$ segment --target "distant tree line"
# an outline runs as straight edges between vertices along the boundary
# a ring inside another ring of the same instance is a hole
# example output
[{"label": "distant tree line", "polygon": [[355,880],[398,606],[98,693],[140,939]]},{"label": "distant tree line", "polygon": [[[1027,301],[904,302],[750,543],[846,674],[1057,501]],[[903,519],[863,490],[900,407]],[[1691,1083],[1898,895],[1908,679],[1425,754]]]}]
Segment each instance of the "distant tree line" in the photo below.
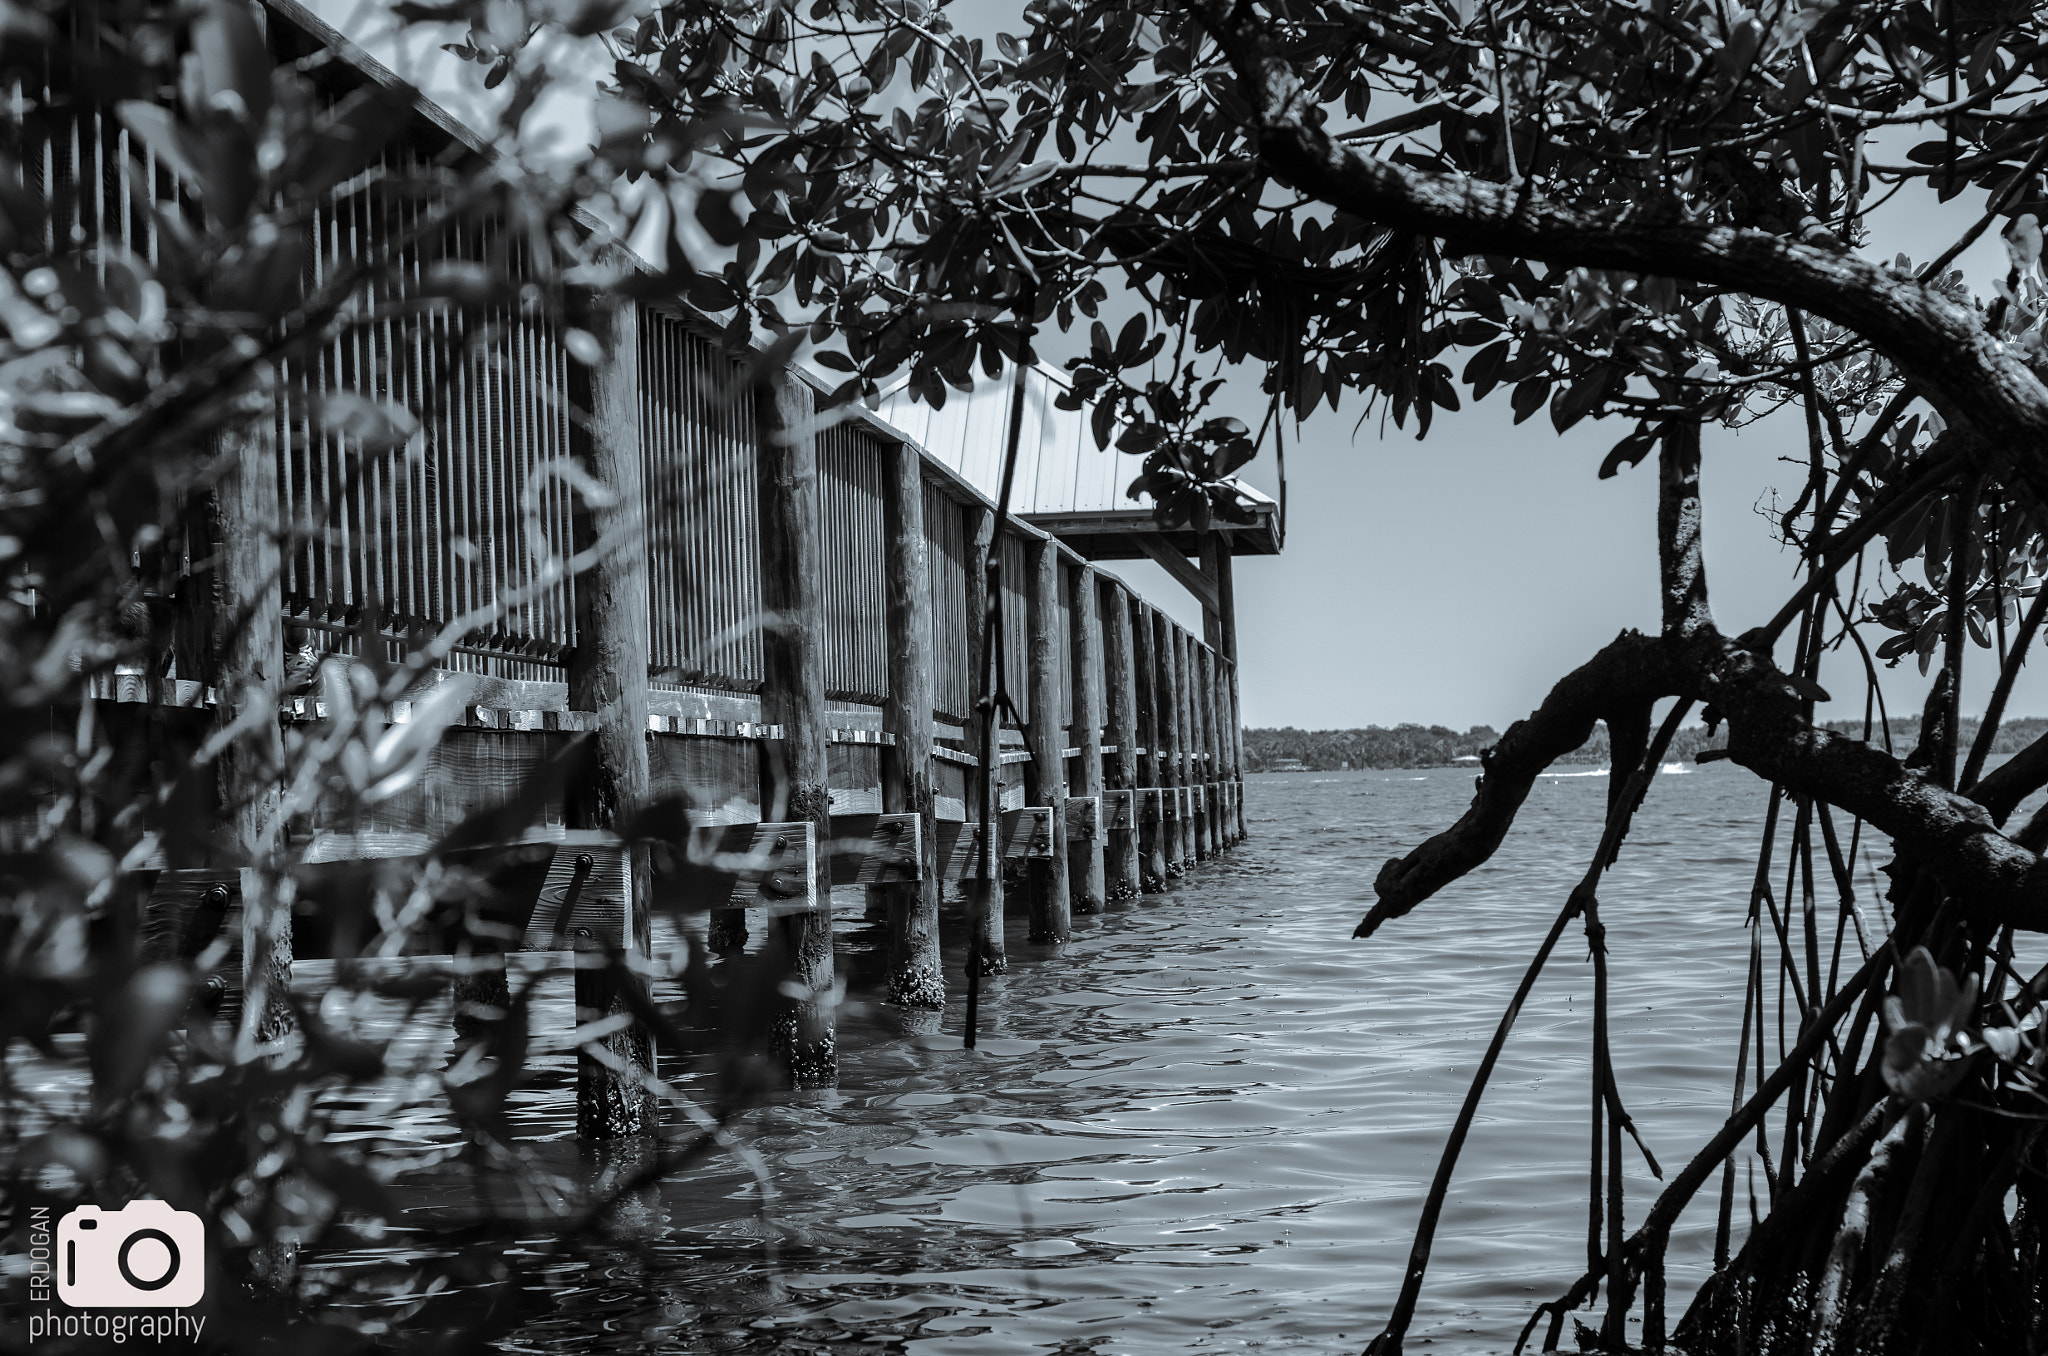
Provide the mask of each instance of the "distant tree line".
[{"label": "distant tree line", "polygon": [[[1479,724],[1461,733],[1445,726],[1404,723],[1394,727],[1311,731],[1294,728],[1248,729],[1244,737],[1247,770],[1257,772],[1285,769],[1293,759],[1305,770],[1424,768],[1453,765],[1460,758],[1478,756],[1500,738],[1496,729]],[[1998,731],[1990,754],[1995,757],[2015,752],[2048,733],[2048,717],[2005,719]],[[1710,733],[1703,724],[1682,728],[1673,739],[1668,757],[1672,761],[1693,761],[1701,751],[1725,748],[1725,729]],[[1610,759],[1607,728],[1597,724],[1592,736],[1566,762],[1605,767]],[[1919,716],[1894,716],[1889,723],[1892,748],[1903,756],[1919,743]],[[1862,738],[1864,726],[1861,720],[1825,722],[1824,728]],[[1960,744],[1966,748],[1973,743],[1980,725],[1974,717],[1959,720]],[[1883,747],[1883,729],[1872,729],[1871,742]]]}]

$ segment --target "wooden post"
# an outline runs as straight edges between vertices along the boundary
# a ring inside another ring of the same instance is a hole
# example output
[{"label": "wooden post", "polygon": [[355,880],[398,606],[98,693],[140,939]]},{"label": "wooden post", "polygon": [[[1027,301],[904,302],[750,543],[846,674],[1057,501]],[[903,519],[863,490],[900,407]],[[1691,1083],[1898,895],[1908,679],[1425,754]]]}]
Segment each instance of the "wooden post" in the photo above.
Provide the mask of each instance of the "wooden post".
[{"label": "wooden post", "polygon": [[1052,809],[1052,855],[1047,861],[1031,863],[1030,939],[1035,942],[1063,942],[1070,933],[1069,865],[1066,846],[1065,801],[1067,792],[1064,761],[1065,731],[1060,720],[1061,674],[1059,660],[1059,552],[1050,538],[1035,538],[1026,542],[1029,655],[1028,669],[1027,744],[1032,756],[1029,801]]},{"label": "wooden post", "polygon": [[1243,730],[1239,707],[1237,662],[1233,659],[1228,665],[1228,684],[1224,694],[1225,716],[1228,723],[1228,745],[1231,751],[1231,773],[1234,790],[1230,825],[1235,842],[1242,842],[1246,836],[1244,813],[1244,773]]},{"label": "wooden post", "polygon": [[[993,646],[985,646],[988,613],[995,584],[989,569],[1001,557],[994,541],[995,512],[983,507],[973,512],[966,583],[966,614],[969,620],[968,657],[974,701],[980,701],[985,690],[992,695],[996,658]],[[970,966],[978,954],[983,975],[1001,974],[1007,970],[1004,919],[1005,895],[999,853],[996,871],[985,873],[976,885],[970,921]],[[970,774],[966,795],[968,819],[989,831],[1000,823],[1001,765],[996,763],[996,776],[983,784],[978,774]],[[979,759],[983,745],[983,712],[969,711],[964,740],[968,751]],[[1001,712],[990,712],[986,727],[1000,744]]]},{"label": "wooden post", "polygon": [[[1162,723],[1158,700],[1158,659],[1153,608],[1133,596],[1130,600],[1132,616],[1134,692],[1139,746],[1144,750],[1133,766],[1139,786],[1156,794],[1161,782],[1163,763],[1160,746]],[[1138,836],[1141,868],[1141,888],[1150,894],[1164,891],[1168,872],[1165,825],[1155,803],[1150,821],[1145,818],[1143,805],[1138,806],[1139,816]]]},{"label": "wooden post", "polygon": [[1216,781],[1215,723],[1213,717],[1212,652],[1207,645],[1197,642],[1191,637],[1188,642],[1191,659],[1191,723],[1195,737],[1194,780],[1202,811],[1196,822],[1198,857],[1213,859],[1219,852],[1216,807],[1209,802],[1209,791]]},{"label": "wooden post", "polygon": [[1153,637],[1153,682],[1157,684],[1153,698],[1153,784],[1163,793],[1159,807],[1159,856],[1165,859],[1160,880],[1181,876],[1184,869],[1180,852],[1180,814],[1177,797],[1180,784],[1180,762],[1174,753],[1180,746],[1180,715],[1174,706],[1174,625],[1159,608],[1150,608]]},{"label": "wooden post", "polygon": [[217,784],[231,842],[242,865],[240,895],[243,905],[243,1009],[241,1031],[244,1045],[274,1042],[293,1026],[288,993],[293,958],[292,901],[273,892],[262,864],[271,847],[271,824],[279,811],[283,745],[278,709],[282,693],[283,647],[280,532],[282,525],[276,455],[266,416],[222,432],[218,453],[224,472],[214,492],[210,525],[216,564],[208,624],[219,694],[218,719],[224,729],[253,713],[256,718],[221,754],[216,765]]},{"label": "wooden post", "polygon": [[[1083,565],[1075,568],[1070,610],[1072,631],[1074,740],[1079,749],[1077,794],[1095,798],[1098,806],[1105,787],[1102,726],[1104,705],[1103,632],[1098,613],[1098,578],[1093,566]],[[1107,894],[1104,837],[1099,833],[1075,848],[1077,864],[1073,885],[1075,913],[1098,913],[1104,910]]]},{"label": "wooden post", "polygon": [[1222,634],[1224,628],[1222,595],[1224,587],[1222,577],[1227,570],[1230,557],[1227,543],[1217,531],[1209,531],[1199,537],[1198,556],[1200,571],[1216,594],[1215,606],[1205,604],[1203,608],[1203,641],[1221,654],[1225,650]]},{"label": "wooden post", "polygon": [[1193,841],[1187,860],[1205,863],[1208,858],[1208,808],[1202,797],[1202,771],[1206,749],[1202,744],[1202,704],[1198,699],[1202,685],[1202,643],[1184,631],[1175,636],[1180,642],[1180,660],[1182,684],[1188,693],[1179,713],[1187,724],[1182,726],[1182,743],[1188,752],[1188,838]]},{"label": "wooden post", "polygon": [[[573,550],[597,555],[595,563],[576,579],[573,591],[577,641],[567,667],[567,705],[597,714],[594,766],[588,782],[568,789],[565,816],[571,828],[617,829],[650,795],[647,683],[650,643],[638,396],[638,305],[585,295],[576,299],[579,323],[603,345],[604,357],[594,365],[568,362],[572,457],[606,498],[577,494],[572,513]],[[658,1108],[652,1092],[653,1056],[649,1034],[636,1024],[601,1040],[617,1067],[578,1050],[578,1136],[586,1141],[608,1141],[657,1133]],[[631,1010],[621,986],[640,982],[610,962],[626,951],[643,958],[650,949],[646,850],[637,849],[625,861],[620,934],[626,945],[614,956],[579,948],[575,981],[579,1025]]]},{"label": "wooden post", "polygon": [[1202,642],[1188,634],[1180,642],[1188,687],[1188,799],[1194,803],[1194,813],[1188,817],[1188,832],[1194,835],[1194,859],[1204,863],[1215,854],[1208,847],[1208,733],[1202,726],[1202,656],[1206,651]]},{"label": "wooden post", "polygon": [[914,447],[900,443],[885,447],[883,485],[886,612],[889,690],[883,709],[883,729],[895,736],[895,744],[880,749],[883,811],[920,816],[922,835],[922,880],[878,887],[887,894],[889,993],[892,1001],[911,1008],[943,1009],[945,992],[939,941],[939,882],[932,762],[934,746],[934,618],[921,455]]},{"label": "wooden post", "polygon": [[1202,687],[1200,691],[1202,710],[1202,794],[1209,811],[1202,823],[1202,832],[1208,835],[1208,854],[1215,857],[1223,851],[1223,736],[1223,725],[1217,721],[1217,652],[1202,644]]},{"label": "wooden post", "polygon": [[[1146,784],[1139,780],[1137,750],[1141,742],[1138,726],[1130,601],[1122,585],[1112,580],[1099,582],[1100,620],[1104,656],[1105,716],[1103,741],[1119,750],[1105,766],[1106,789],[1133,791]],[[1105,849],[1106,894],[1110,898],[1135,898],[1142,885],[1139,855],[1140,831],[1134,820],[1132,827],[1106,832]]]},{"label": "wooden post", "polygon": [[1180,702],[1183,776],[1188,789],[1189,814],[1184,829],[1188,846],[1186,861],[1197,864],[1206,858],[1201,827],[1202,813],[1201,777],[1202,773],[1201,729],[1196,700],[1199,641],[1186,630],[1177,630],[1176,639],[1179,649],[1176,695]]},{"label": "wooden post", "polygon": [[1231,662],[1217,654],[1208,694],[1211,730],[1217,731],[1217,794],[1224,798],[1217,807],[1217,840],[1226,852],[1237,842],[1237,830],[1232,826],[1235,813],[1231,807],[1237,803],[1237,751],[1231,740],[1231,710],[1228,705],[1231,694]]},{"label": "wooden post", "polygon": [[[812,392],[787,370],[761,374],[756,385],[762,606],[764,610],[762,706],[763,723],[782,726],[783,738],[763,744],[762,814],[766,822],[811,822],[820,845],[831,839],[825,685],[821,512]],[[830,1086],[837,1077],[829,853],[816,853],[813,911],[782,916],[770,924],[789,977],[806,995],[783,1006],[769,1044],[797,1087]]]},{"label": "wooden post", "polygon": [[1190,649],[1188,634],[1177,625],[1169,624],[1169,643],[1172,654],[1170,700],[1175,716],[1173,752],[1176,786],[1188,789],[1181,797],[1184,812],[1176,825],[1181,865],[1184,873],[1199,861],[1195,843],[1193,804],[1193,731],[1190,716]]},{"label": "wooden post", "polygon": [[1218,598],[1215,632],[1210,642],[1223,662],[1218,671],[1217,698],[1221,746],[1229,767],[1228,778],[1233,788],[1229,808],[1224,820],[1224,842],[1232,846],[1243,837],[1241,800],[1242,762],[1241,726],[1237,718],[1236,692],[1237,648],[1234,595],[1233,557],[1228,547],[1228,539],[1218,536],[1211,575]]}]

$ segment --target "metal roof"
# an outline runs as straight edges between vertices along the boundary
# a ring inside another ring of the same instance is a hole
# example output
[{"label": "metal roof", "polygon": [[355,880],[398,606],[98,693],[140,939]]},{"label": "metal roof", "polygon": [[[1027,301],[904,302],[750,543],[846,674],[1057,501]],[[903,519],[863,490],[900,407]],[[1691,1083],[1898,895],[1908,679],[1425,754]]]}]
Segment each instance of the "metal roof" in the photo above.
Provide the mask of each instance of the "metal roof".
[{"label": "metal roof", "polygon": [[[1144,536],[1191,557],[1199,552],[1199,535],[1190,528],[1163,529],[1155,522],[1151,497],[1130,498],[1124,493],[1139,470],[1139,459],[1096,446],[1086,409],[1062,410],[1054,401],[1070,387],[1061,377],[1039,365],[1026,374],[1019,454],[1011,500],[1012,510],[1091,560],[1143,559],[1154,554],[1136,540]],[[980,379],[971,394],[949,389],[941,409],[919,401],[902,384],[885,393],[876,414],[993,501],[998,497],[1016,382],[1009,373],[997,379]],[[1273,499],[1241,481],[1234,482],[1256,515],[1253,525],[1217,524],[1212,530],[1235,555],[1276,555],[1282,546],[1278,506]]]}]

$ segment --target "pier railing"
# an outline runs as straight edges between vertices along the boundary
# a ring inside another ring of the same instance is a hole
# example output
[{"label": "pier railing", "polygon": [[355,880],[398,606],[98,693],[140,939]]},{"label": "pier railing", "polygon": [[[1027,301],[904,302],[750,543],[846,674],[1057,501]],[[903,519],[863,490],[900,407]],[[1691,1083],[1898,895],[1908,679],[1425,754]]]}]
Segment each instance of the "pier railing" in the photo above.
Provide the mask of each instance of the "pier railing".
[{"label": "pier railing", "polygon": [[[275,468],[275,501],[241,527],[277,541],[272,591],[285,650],[308,662],[376,647],[393,660],[461,621],[466,627],[440,666],[472,683],[470,700],[414,786],[369,808],[330,797],[300,813],[293,829],[311,862],[416,853],[535,773],[577,732],[595,732],[627,798],[686,797],[698,829],[740,832],[721,860],[752,860],[763,903],[818,912],[834,884],[873,883],[935,920],[940,882],[983,875],[976,835],[1001,836],[996,856],[1028,859],[1034,935],[1063,938],[1070,912],[1153,887],[1243,836],[1237,680],[1233,662],[1055,537],[1014,518],[997,535],[995,505],[955,471],[869,411],[823,409],[821,384],[720,346],[718,326],[680,306],[630,303],[602,346],[573,346],[521,223],[496,216],[433,217],[450,159],[487,154],[443,114],[417,104],[411,133],[369,170],[330,187],[305,218],[300,286],[307,295],[357,276],[337,322],[275,364],[255,453]],[[95,251],[155,258],[158,226],[140,205],[188,210],[188,189],[105,109],[57,103],[39,141],[22,148],[22,186],[51,205],[50,229]],[[542,812],[541,840],[581,845],[535,865],[522,923],[536,947],[558,944],[577,892],[632,889],[587,864],[594,822],[563,797]],[[236,678],[197,626],[153,669],[94,676],[91,698],[204,708]],[[269,0],[271,46],[283,58],[340,51],[316,73],[331,104],[392,78],[291,0]],[[1001,786],[978,791],[975,706],[990,555],[1003,593]],[[198,607],[214,560],[247,544],[199,514],[163,571],[162,604]],[[591,470],[629,488],[632,530],[589,575],[566,568],[588,526]],[[592,698],[592,665],[640,666],[627,700]],[[287,722],[333,719],[318,688],[303,682],[280,713]],[[631,903],[602,928],[613,945],[646,939]],[[902,965],[906,976],[936,969],[936,923]],[[1000,882],[985,881],[996,919],[981,962],[1000,964]],[[201,897],[194,882],[166,879],[164,890]],[[767,820],[772,850],[747,836]]]}]

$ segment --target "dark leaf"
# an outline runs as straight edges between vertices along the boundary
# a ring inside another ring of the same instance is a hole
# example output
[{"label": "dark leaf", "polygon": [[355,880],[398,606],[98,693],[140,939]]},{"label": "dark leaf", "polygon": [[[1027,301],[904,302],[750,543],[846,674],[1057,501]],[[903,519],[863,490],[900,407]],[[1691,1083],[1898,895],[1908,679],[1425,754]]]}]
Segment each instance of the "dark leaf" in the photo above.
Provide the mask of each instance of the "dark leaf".
[{"label": "dark leaf", "polygon": [[1514,423],[1519,424],[1541,409],[1549,396],[1551,381],[1547,375],[1539,375],[1520,382],[1515,389],[1511,402],[1515,416]]}]

